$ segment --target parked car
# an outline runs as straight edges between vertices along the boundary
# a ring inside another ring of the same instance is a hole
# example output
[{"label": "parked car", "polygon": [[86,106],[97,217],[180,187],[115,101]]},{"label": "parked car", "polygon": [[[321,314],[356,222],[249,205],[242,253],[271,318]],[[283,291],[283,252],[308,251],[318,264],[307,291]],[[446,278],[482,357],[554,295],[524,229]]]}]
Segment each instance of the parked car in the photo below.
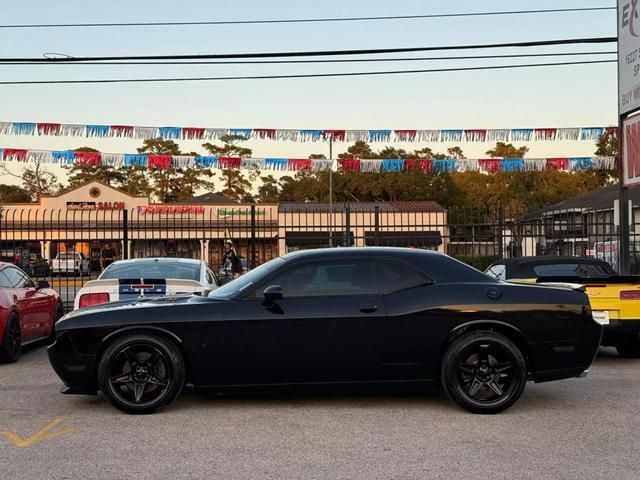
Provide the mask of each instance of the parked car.
[{"label": "parked car", "polygon": [[150,413],[174,400],[187,382],[200,389],[223,393],[245,389],[313,386],[316,390],[324,388],[418,387],[440,383],[455,402],[473,413],[496,413],[513,405],[522,393],[527,379],[541,382],[585,375],[596,353],[603,328],[593,320],[586,293],[578,289],[517,285],[500,282],[444,254],[413,249],[368,247],[298,251],[270,261],[205,296],[147,297],[125,302],[76,310],[57,323],[55,343],[48,350],[52,366],[65,384],[64,394],[96,394],[100,389],[115,407],[130,413]]},{"label": "parked car", "polygon": [[58,294],[50,288],[48,282],[42,281],[36,286],[25,272],[10,263],[0,263],[0,362],[15,362],[20,355],[22,346],[53,336],[55,321],[62,317],[64,313],[63,305]]},{"label": "parked car", "polygon": [[201,260],[176,258],[145,258],[141,259],[123,260],[114,262],[104,269],[97,279],[88,282],[77,292],[74,303],[74,309],[87,307],[104,303],[135,299],[139,297],[150,297],[186,293],[198,293],[211,291],[217,288],[220,284],[217,276],[205,262]]},{"label": "parked car", "polygon": [[594,318],[604,326],[602,344],[615,347],[621,357],[640,358],[640,276],[619,276],[608,263],[595,258],[538,256],[507,259],[495,262],[487,269],[487,273],[497,278],[518,283],[563,282],[584,284],[592,306]]},{"label": "parked car", "polygon": [[51,269],[48,261],[38,254],[31,254],[29,264],[26,270],[29,275],[34,276],[47,276],[51,274]]},{"label": "parked car", "polygon": [[51,274],[73,273],[81,276],[90,271],[90,261],[80,252],[69,251],[67,252],[61,252],[57,254],[56,258],[51,261]]}]

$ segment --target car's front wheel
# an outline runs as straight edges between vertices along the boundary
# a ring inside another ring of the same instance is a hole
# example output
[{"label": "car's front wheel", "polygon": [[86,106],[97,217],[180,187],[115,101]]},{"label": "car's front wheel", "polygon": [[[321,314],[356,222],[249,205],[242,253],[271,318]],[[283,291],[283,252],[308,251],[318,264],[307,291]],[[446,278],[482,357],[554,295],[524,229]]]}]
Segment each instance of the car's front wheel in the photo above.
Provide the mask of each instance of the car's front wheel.
[{"label": "car's front wheel", "polygon": [[448,396],[463,408],[473,413],[490,414],[501,412],[515,403],[521,395],[525,387],[527,371],[526,362],[520,350],[510,339],[496,332],[486,331],[474,331],[465,334],[453,341],[443,357],[441,375],[442,384]]},{"label": "car's front wheel", "polygon": [[185,379],[185,364],[181,354],[173,343],[159,336],[148,334],[133,334],[119,338],[108,346],[101,357],[98,369],[98,380],[101,391],[115,407],[128,413],[143,414],[153,413],[173,401],[182,390]]},{"label": "car's front wheel", "polygon": [[6,321],[2,344],[0,346],[0,362],[12,363],[17,361],[21,351],[21,333],[19,320],[16,314],[12,312],[8,316]]}]

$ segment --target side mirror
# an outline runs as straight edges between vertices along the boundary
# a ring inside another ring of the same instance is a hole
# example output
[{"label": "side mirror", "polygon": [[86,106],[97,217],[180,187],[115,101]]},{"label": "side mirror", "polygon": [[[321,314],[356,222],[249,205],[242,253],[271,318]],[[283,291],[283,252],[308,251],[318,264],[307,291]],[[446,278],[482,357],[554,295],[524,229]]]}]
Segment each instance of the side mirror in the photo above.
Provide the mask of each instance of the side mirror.
[{"label": "side mirror", "polygon": [[50,286],[49,282],[44,280],[39,280],[38,283],[37,288],[40,289],[46,289],[50,288]]},{"label": "side mirror", "polygon": [[283,288],[279,285],[271,285],[264,289],[263,293],[266,301],[271,302],[278,300],[283,298]]}]

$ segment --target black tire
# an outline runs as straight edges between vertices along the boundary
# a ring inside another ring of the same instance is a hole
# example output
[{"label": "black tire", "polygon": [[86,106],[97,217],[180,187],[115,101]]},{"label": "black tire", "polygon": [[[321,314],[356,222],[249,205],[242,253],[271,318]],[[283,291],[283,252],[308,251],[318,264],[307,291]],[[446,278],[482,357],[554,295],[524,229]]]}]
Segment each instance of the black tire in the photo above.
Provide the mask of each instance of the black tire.
[{"label": "black tire", "polygon": [[181,354],[173,343],[155,335],[147,334],[131,334],[117,339],[106,349],[100,359],[98,370],[98,384],[105,397],[117,408],[130,414],[150,414],[172,402],[181,392],[185,379],[185,364]]},{"label": "black tire", "polygon": [[527,375],[526,361],[517,346],[502,334],[489,331],[476,331],[465,334],[453,341],[445,353],[442,361],[441,380],[444,390],[450,398],[463,408],[473,413],[486,414],[493,414],[501,412],[513,405],[520,397],[525,387]]},{"label": "black tire", "polygon": [[632,340],[616,345],[616,349],[620,357],[625,358],[640,358],[640,340]]},{"label": "black tire", "polygon": [[63,304],[59,303],[56,308],[56,310],[54,314],[53,323],[51,332],[50,337],[51,342],[55,341],[55,324],[58,320],[64,316],[64,309]]},{"label": "black tire", "polygon": [[13,363],[17,361],[21,352],[21,333],[19,319],[17,315],[12,312],[8,316],[5,326],[2,344],[0,346],[0,362],[5,363]]}]

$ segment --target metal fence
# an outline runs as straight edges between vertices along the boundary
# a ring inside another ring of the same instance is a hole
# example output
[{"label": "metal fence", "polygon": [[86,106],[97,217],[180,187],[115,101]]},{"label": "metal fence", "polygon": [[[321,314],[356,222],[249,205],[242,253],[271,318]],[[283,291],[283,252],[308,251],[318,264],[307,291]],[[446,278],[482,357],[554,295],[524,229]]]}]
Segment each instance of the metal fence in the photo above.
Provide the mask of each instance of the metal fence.
[{"label": "metal fence", "polygon": [[[89,278],[96,278],[103,266],[104,252],[112,249],[116,259],[152,257],[183,257],[204,259],[215,271],[221,267],[225,240],[231,240],[248,269],[288,252],[308,248],[363,246],[394,246],[435,250],[451,255],[482,270],[499,258],[536,255],[590,256],[606,260],[616,269],[620,268],[618,257],[619,236],[613,210],[597,211],[576,210],[548,211],[525,215],[499,207],[481,210],[445,209],[433,202],[381,202],[365,203],[242,205],[208,207],[169,205],[130,210],[104,210],[88,209],[44,210],[26,207],[0,209],[0,260],[17,264],[37,280],[47,280],[63,294],[66,305],[70,306],[77,291]],[[55,258],[69,252],[77,252],[86,260],[80,268],[60,274],[52,269]],[[631,229],[631,273],[640,272],[640,225],[634,211]]]}]

